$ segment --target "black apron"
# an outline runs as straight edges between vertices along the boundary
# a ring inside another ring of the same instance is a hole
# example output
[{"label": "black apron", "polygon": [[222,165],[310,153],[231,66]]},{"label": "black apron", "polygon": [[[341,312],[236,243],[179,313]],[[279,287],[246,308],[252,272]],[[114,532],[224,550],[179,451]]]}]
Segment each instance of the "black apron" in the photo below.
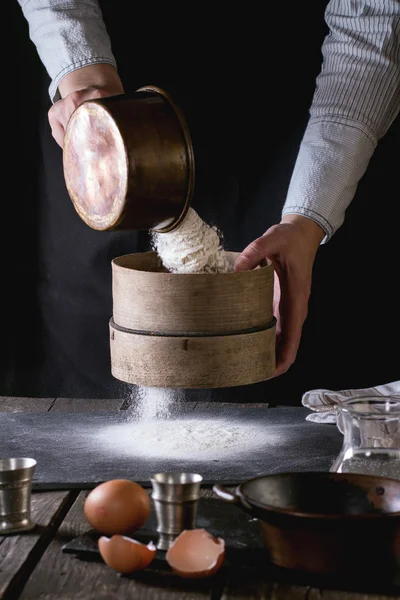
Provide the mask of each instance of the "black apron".
[{"label": "black apron", "polygon": [[[327,30],[323,15],[326,3],[271,3],[265,11],[265,5],[246,5],[246,13],[229,5],[229,12],[214,6],[206,11],[203,5],[183,11],[170,6],[162,12],[147,3],[135,3],[135,15],[125,14],[126,2],[103,0],[101,6],[122,80],[127,92],[147,84],[157,85],[167,90],[184,111],[195,139],[197,167],[201,173],[192,205],[205,220],[218,226],[223,231],[226,249],[239,251],[279,220],[291,174],[305,126],[322,58],[320,48]],[[92,230],[80,220],[66,191],[62,171],[62,153],[51,136],[47,118],[48,102],[46,78],[43,96],[40,139],[43,164],[41,172],[37,211],[37,322],[35,330],[35,360],[29,377],[17,388],[27,395],[85,397],[127,397],[133,388],[116,380],[111,376],[108,324],[112,311],[111,282],[111,260],[119,255],[150,249],[148,232],[100,232]],[[309,364],[305,371],[300,352],[301,375],[297,366],[278,379],[244,388],[187,391],[188,398],[250,402],[258,401],[299,404],[301,391],[320,384]]]}]

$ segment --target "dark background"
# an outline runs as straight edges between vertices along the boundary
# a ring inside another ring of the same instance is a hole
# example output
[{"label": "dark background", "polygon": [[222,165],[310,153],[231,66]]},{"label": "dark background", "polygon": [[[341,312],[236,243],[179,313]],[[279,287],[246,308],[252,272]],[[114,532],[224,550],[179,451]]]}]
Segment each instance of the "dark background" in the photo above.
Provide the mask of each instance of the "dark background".
[{"label": "dark background", "polygon": [[[341,389],[367,387],[400,379],[398,344],[400,340],[399,288],[400,158],[400,117],[380,142],[346,216],[345,223],[329,242],[321,246],[316,259],[311,300],[297,361],[285,375],[265,383],[233,391],[229,389],[210,392],[212,399],[263,401],[298,405],[303,391],[315,388]],[[33,396],[64,393],[69,390],[48,389],[42,378],[41,366],[42,356],[40,339],[42,335],[41,310],[37,292],[40,269],[38,257],[38,173],[42,167],[38,129],[48,127],[43,117],[50,105],[46,90],[49,81],[28,34],[28,26],[16,1],[7,5],[14,42],[8,59],[11,68],[7,81],[8,98],[3,115],[5,169],[3,173],[2,226],[2,260],[3,356],[0,366],[0,395]],[[226,243],[230,248],[239,250],[279,219],[297,150],[308,116],[307,112],[321,60],[318,48],[325,32],[321,29],[309,50],[302,50],[310,60],[307,73],[302,79],[295,71],[291,75],[296,83],[296,97],[288,100],[292,117],[283,122],[282,138],[289,141],[271,149],[268,159],[268,168],[273,175],[267,183],[258,186],[249,197],[265,196],[271,200],[267,207],[256,201],[250,211],[253,227],[247,228],[246,219],[238,235],[241,215],[232,208],[237,225],[231,232],[227,216],[222,215],[218,223],[226,234]],[[251,168],[258,161],[255,155],[249,159],[248,185],[257,187],[257,182],[251,175]],[[54,141],[54,160],[60,162],[63,154]],[[145,73],[138,73],[137,85],[149,83]],[[71,388],[71,395],[86,397],[92,394]],[[121,74],[131,66],[121,64]],[[108,327],[108,313],[104,317],[104,328]],[[101,397],[101,388],[93,393]],[[323,14],[319,7],[318,18]]]}]

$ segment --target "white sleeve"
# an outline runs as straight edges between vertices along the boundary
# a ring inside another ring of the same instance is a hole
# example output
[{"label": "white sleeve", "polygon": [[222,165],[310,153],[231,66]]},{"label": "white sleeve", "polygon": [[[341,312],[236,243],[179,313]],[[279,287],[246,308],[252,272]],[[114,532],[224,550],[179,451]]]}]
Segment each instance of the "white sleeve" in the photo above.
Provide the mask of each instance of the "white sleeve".
[{"label": "white sleeve", "polygon": [[89,65],[101,63],[107,63],[116,66],[116,62],[112,53],[110,40],[103,20],[101,10],[96,0],[18,0],[29,26],[29,35],[36,48],[40,58],[52,81],[49,88],[49,95],[53,102],[59,98],[58,87],[59,81],[70,72]]},{"label": "white sleeve", "polygon": [[379,139],[385,134],[400,110],[400,0],[331,0],[327,6],[325,17],[329,30],[322,46],[323,61],[321,71],[316,81],[316,88],[310,110],[310,118],[299,151],[282,214],[294,213],[301,214],[316,221],[326,232],[324,242],[328,240],[343,223],[346,210],[354,196],[359,182],[365,172]]}]

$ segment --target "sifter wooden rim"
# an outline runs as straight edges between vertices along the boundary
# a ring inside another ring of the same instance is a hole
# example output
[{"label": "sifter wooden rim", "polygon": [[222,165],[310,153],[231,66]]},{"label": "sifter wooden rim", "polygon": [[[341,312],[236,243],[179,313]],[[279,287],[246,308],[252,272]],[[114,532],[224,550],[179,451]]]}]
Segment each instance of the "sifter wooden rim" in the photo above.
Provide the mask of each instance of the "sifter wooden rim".
[{"label": "sifter wooden rim", "polygon": [[159,233],[165,233],[173,230],[179,226],[187,214],[193,195],[195,179],[195,167],[194,152],[191,137],[187,123],[182,111],[175,103],[167,92],[158,86],[148,85],[137,89],[136,92],[153,92],[163,97],[170,105],[174,111],[177,117],[182,130],[185,142],[185,147],[189,165],[189,172],[186,197],[184,206],[182,211],[178,218],[167,226],[160,228],[152,228],[152,231]]},{"label": "sifter wooden rim", "polygon": [[274,317],[270,322],[265,325],[245,329],[222,332],[199,332],[195,331],[185,332],[175,332],[148,330],[138,330],[129,328],[119,325],[115,322],[113,316],[109,321],[109,325],[116,330],[126,333],[138,335],[158,337],[175,337],[194,338],[199,337],[203,338],[208,337],[224,337],[244,335],[266,331],[275,327],[278,320]]}]

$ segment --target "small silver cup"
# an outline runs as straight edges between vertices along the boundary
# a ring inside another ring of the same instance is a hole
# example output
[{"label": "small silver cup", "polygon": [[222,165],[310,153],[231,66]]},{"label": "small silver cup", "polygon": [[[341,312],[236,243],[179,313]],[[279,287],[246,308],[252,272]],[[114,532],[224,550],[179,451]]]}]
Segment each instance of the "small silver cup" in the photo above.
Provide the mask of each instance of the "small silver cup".
[{"label": "small silver cup", "polygon": [[31,520],[31,492],[33,476],[37,462],[31,458],[9,458],[7,459],[0,459],[0,535],[8,534],[31,530],[35,525]]},{"label": "small silver cup", "polygon": [[194,473],[165,472],[153,475],[150,480],[153,488],[152,497],[154,503],[158,525],[157,530],[159,536],[157,548],[163,550],[168,550],[174,540],[182,531],[195,528],[197,509],[197,504],[200,497],[200,486],[203,479],[201,475]]}]

